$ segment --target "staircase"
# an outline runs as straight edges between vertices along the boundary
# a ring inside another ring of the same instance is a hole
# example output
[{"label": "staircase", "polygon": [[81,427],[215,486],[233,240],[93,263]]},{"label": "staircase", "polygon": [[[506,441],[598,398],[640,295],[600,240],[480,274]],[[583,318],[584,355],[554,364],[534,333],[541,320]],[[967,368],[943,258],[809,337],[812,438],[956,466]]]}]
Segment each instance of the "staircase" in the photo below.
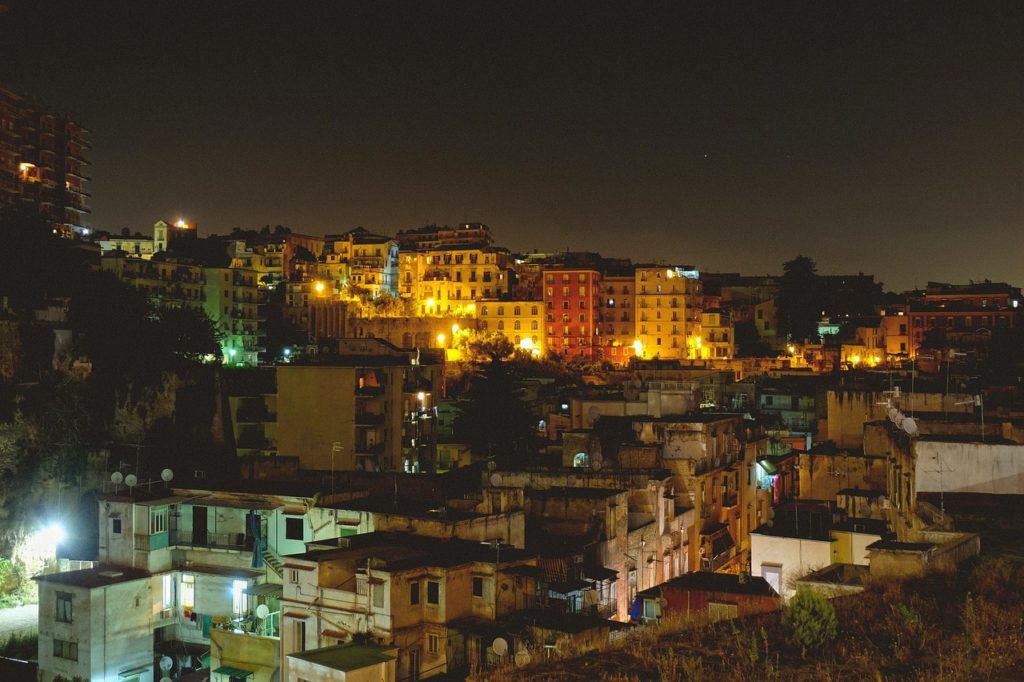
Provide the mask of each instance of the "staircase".
[{"label": "staircase", "polygon": [[269,549],[264,549],[262,554],[265,564],[271,568],[279,577],[284,578],[284,567],[282,559],[279,555]]}]

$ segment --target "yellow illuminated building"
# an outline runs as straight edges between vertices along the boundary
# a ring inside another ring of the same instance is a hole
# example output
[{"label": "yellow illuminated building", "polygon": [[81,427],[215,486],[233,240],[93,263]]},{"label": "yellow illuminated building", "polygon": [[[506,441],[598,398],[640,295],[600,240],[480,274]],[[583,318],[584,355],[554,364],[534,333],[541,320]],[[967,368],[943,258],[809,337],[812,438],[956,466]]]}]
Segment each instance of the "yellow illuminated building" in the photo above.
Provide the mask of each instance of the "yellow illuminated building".
[{"label": "yellow illuminated building", "polygon": [[[401,253],[399,267],[399,293],[402,297],[414,299],[417,310],[424,314],[459,314],[460,307],[463,314],[472,314],[468,306],[478,300],[501,297],[509,293],[509,253],[504,249],[487,246],[454,246]],[[428,299],[433,299],[434,305],[427,309],[426,303]]]},{"label": "yellow illuminated building", "polygon": [[701,334],[700,359],[729,359],[735,355],[735,349],[734,330],[727,312],[720,309],[712,309],[701,312]]},{"label": "yellow illuminated building", "polygon": [[703,342],[701,338],[701,317],[702,295],[699,275],[695,269],[686,267],[649,265],[637,266],[634,277],[635,305],[635,349],[639,349],[638,355],[646,359],[654,358],[669,359],[692,359],[701,357]]},{"label": "yellow illuminated building", "polygon": [[544,305],[542,300],[522,301],[505,301],[489,299],[478,301],[476,309],[478,330],[482,333],[500,333],[510,340],[518,348],[540,355],[545,352],[543,331],[544,317]]}]

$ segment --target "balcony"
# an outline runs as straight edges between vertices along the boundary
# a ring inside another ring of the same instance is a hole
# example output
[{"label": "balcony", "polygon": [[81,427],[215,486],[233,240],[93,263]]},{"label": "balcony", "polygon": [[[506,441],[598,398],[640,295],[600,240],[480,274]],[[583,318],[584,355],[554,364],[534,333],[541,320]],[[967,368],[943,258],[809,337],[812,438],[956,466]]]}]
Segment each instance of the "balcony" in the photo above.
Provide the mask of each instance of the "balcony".
[{"label": "balcony", "polygon": [[247,537],[245,533],[220,533],[208,532],[197,536],[192,531],[171,529],[170,534],[171,545],[240,551],[251,551],[253,544],[251,537]]},{"label": "balcony", "polygon": [[385,419],[385,415],[368,412],[361,413],[357,413],[355,417],[355,425],[358,427],[376,427],[384,424]]}]

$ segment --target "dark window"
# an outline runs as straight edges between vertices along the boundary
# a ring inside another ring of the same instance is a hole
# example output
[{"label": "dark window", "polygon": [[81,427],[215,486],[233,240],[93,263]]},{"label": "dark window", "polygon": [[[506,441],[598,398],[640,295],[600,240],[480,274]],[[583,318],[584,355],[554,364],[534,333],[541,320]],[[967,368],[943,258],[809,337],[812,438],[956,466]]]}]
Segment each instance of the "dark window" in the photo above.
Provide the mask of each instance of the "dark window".
[{"label": "dark window", "polygon": [[303,520],[300,516],[299,518],[286,518],[286,539],[291,540],[304,540],[304,525]]},{"label": "dark window", "polygon": [[483,577],[472,577],[472,588],[474,597],[484,597]]},{"label": "dark window", "polygon": [[122,530],[122,522],[120,518],[115,518],[111,520],[112,524],[111,527],[112,533],[117,534],[121,534]]},{"label": "dark window", "polygon": [[414,582],[410,584],[410,604],[415,605],[419,604],[420,600],[420,582]]},{"label": "dark window", "polygon": [[55,618],[57,622],[72,623],[72,593],[59,591],[56,594],[56,614]]},{"label": "dark window", "polygon": [[439,604],[439,583],[432,581],[427,581],[427,602],[430,604]]},{"label": "dark window", "polygon": [[55,639],[53,640],[54,650],[54,656],[60,658],[76,661],[78,660],[78,644],[74,642],[70,642],[63,640]]}]

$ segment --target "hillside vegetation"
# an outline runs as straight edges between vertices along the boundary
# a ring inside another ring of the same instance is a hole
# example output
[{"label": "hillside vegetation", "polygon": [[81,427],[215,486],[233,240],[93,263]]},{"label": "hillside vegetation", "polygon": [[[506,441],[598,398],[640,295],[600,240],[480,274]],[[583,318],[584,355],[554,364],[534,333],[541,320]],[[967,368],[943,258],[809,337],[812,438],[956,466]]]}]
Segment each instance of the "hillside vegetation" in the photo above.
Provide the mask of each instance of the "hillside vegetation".
[{"label": "hillside vegetation", "polygon": [[1015,680],[1024,677],[1024,564],[1003,558],[984,558],[952,575],[936,575],[910,581],[872,584],[864,593],[832,599],[836,620],[835,638],[816,649],[801,646],[784,611],[740,620],[715,623],[666,619],[659,625],[643,626],[601,651],[496,671],[479,679],[497,682],[520,680],[558,681],[739,680],[836,681],[845,680]]}]

